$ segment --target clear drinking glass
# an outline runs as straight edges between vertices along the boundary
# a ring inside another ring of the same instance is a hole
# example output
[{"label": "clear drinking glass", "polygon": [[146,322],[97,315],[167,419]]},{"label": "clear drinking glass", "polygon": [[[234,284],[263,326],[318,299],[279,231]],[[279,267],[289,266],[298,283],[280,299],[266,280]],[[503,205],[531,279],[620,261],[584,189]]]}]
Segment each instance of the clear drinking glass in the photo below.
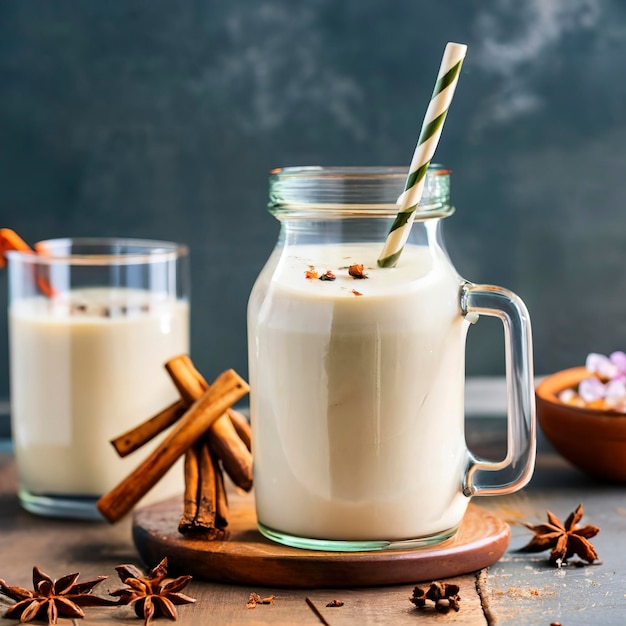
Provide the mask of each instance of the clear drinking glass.
[{"label": "clear drinking glass", "polygon": [[[12,251],[7,253],[9,273],[9,326],[12,430],[18,476],[20,502],[28,511],[44,515],[100,519],[94,502],[130,472],[153,446],[148,445],[127,458],[119,459],[109,441],[177,400],[177,393],[162,365],[171,357],[189,351],[189,309],[188,248],[172,242],[113,239],[59,239],[43,241],[36,245],[37,254]],[[158,484],[156,496],[165,496],[183,490],[180,467]]]},{"label": "clear drinking glass", "polygon": [[[248,310],[249,352],[256,505],[259,528],[269,538],[288,545],[329,550],[369,550],[422,545],[441,541],[455,534],[472,495],[509,493],[522,487],[531,477],[535,455],[535,426],[530,319],[525,306],[518,296],[500,287],[471,284],[459,276],[443,246],[442,221],[454,212],[450,202],[450,172],[441,167],[431,167],[410,237],[396,268],[378,268],[377,259],[397,210],[396,203],[406,177],[405,168],[285,168],[271,173],[269,210],[281,223],[279,240],[251,293]],[[465,337],[468,329],[482,315],[499,316],[505,328],[508,395],[508,454],[500,463],[477,459],[466,448],[464,429]],[[360,272],[351,265],[362,265],[366,278],[353,276]]]}]

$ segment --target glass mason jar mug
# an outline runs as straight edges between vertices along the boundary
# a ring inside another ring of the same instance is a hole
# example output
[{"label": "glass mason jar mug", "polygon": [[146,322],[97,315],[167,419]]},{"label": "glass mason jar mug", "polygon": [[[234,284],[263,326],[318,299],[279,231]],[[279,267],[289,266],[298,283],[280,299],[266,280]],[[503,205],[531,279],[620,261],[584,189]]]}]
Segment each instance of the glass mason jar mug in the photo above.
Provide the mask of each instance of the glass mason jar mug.
[{"label": "glass mason jar mug", "polygon": [[[456,533],[471,496],[510,493],[528,483],[534,466],[535,434],[531,331],[528,312],[518,296],[500,287],[472,284],[460,278],[445,250],[440,224],[454,211],[450,204],[450,172],[440,167],[431,167],[408,241],[395,268],[379,268],[376,262],[397,209],[395,203],[403,188],[405,170],[393,168],[285,168],[271,173],[269,211],[282,223],[278,243],[252,289],[248,309],[249,352],[256,505],[259,528],[269,538],[288,545],[331,550],[365,550],[421,545],[441,541]],[[481,314],[501,318],[505,329],[508,406],[508,452],[503,462],[492,462],[477,458],[466,447],[464,429],[465,338],[468,328]]]}]

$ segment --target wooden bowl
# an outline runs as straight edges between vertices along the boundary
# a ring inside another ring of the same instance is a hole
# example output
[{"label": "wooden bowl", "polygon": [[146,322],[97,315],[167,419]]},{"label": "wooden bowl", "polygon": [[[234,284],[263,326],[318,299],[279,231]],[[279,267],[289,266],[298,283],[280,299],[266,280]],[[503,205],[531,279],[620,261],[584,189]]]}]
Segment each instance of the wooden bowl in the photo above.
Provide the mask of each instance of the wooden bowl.
[{"label": "wooden bowl", "polygon": [[619,483],[626,483],[626,415],[615,411],[576,407],[562,403],[558,398],[559,393],[565,389],[575,387],[581,380],[591,376],[584,366],[558,372],[544,379],[536,388],[537,418],[542,430],[554,447],[563,457],[582,470],[590,475],[603,480]]}]

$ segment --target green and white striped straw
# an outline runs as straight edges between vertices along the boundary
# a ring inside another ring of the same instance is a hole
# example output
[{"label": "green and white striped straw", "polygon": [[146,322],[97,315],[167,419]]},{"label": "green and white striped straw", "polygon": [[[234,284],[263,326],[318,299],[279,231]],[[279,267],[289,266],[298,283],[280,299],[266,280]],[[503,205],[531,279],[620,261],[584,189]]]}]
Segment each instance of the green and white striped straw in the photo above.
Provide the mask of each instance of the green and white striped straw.
[{"label": "green and white striped straw", "polygon": [[407,178],[404,191],[397,200],[398,212],[389,233],[377,264],[382,267],[391,267],[395,266],[407,241],[417,208],[423,192],[426,173],[437,146],[446,116],[453,97],[461,67],[467,51],[467,45],[449,42],[446,46],[432,96],[424,119]]}]

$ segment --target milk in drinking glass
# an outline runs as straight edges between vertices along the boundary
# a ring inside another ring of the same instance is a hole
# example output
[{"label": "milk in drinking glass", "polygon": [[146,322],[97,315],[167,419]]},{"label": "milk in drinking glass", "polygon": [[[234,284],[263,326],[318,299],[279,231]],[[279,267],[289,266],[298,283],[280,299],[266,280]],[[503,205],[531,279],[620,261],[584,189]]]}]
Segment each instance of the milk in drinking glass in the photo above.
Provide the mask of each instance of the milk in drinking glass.
[{"label": "milk in drinking glass", "polygon": [[[148,445],[122,460],[108,442],[177,400],[178,394],[163,366],[169,358],[189,351],[189,309],[187,295],[186,248],[165,242],[122,240],[52,240],[45,243],[46,256],[9,252],[11,298],[9,313],[12,432],[15,451],[21,503],[34,513],[72,517],[98,517],[94,502],[131,472],[154,445]],[[176,466],[155,488],[152,499],[182,492],[182,469]],[[52,286],[42,294],[41,280]]]}]

